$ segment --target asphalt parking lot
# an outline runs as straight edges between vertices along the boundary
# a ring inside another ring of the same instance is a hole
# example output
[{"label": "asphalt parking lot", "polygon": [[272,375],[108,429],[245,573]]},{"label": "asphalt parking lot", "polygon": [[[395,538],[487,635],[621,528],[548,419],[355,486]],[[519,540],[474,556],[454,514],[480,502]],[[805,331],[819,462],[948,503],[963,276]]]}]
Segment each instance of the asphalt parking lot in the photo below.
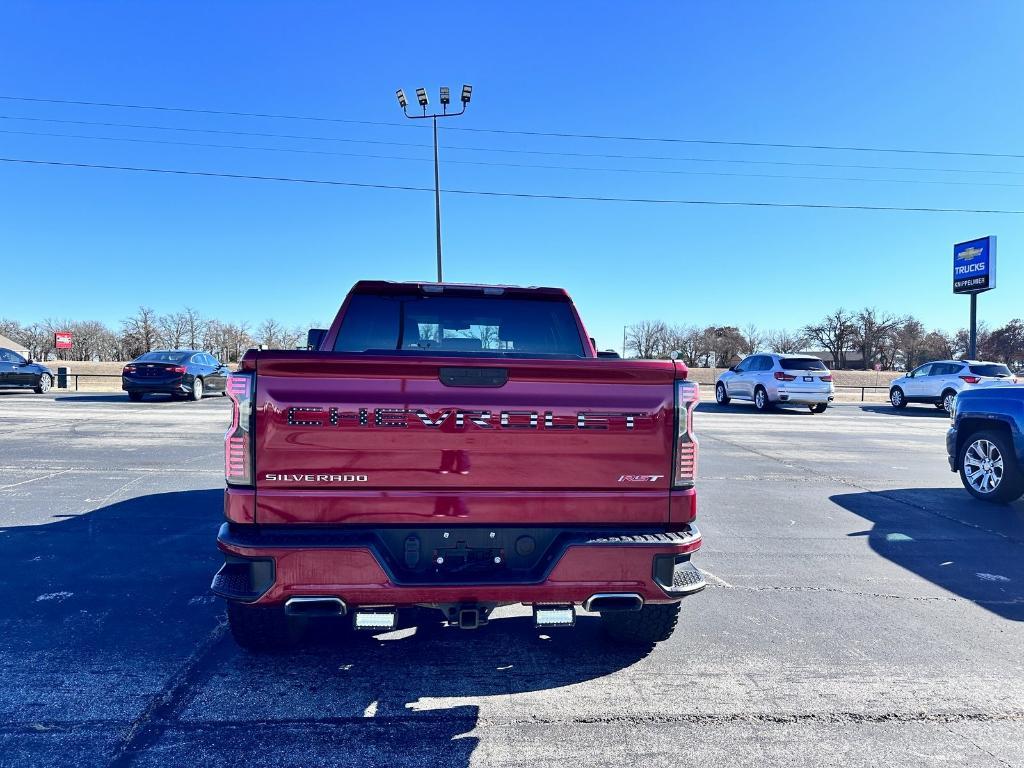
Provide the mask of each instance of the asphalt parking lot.
[{"label": "asphalt parking lot", "polygon": [[222,766],[422,766],[689,765],[714,766],[1024,765],[1024,503],[996,508],[971,500],[947,467],[942,440],[948,419],[929,406],[896,413],[886,405],[841,404],[820,417],[799,409],[760,416],[747,406],[700,405],[700,523],[706,542],[697,563],[707,571],[710,588],[684,602],[683,624],[670,641],[649,652],[617,649],[604,643],[592,617],[582,617],[574,631],[540,636],[524,611],[509,611],[481,631],[408,631],[375,638],[325,630],[287,656],[248,656],[225,633],[223,606],[206,591],[219,559],[213,540],[221,516],[222,436],[229,410],[227,401],[128,403],[123,395],[0,393],[0,593],[0,766]]}]

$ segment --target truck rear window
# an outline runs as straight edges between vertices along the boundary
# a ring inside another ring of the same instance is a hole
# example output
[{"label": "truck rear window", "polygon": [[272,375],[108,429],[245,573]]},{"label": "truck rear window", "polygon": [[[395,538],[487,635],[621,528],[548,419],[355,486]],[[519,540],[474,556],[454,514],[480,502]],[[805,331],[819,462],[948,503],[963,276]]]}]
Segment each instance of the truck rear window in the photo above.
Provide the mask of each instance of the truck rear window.
[{"label": "truck rear window", "polygon": [[383,295],[357,294],[350,298],[334,348],[337,352],[401,352],[480,355],[544,355],[583,357],[584,351],[580,334],[571,306],[567,301],[556,300],[442,295],[438,296]]},{"label": "truck rear window", "polygon": [[978,376],[989,377],[1008,377],[1013,374],[1006,365],[998,364],[971,364],[969,367],[971,373]]},{"label": "truck rear window", "polygon": [[816,371],[824,371],[828,369],[820,359],[816,358],[800,357],[802,358],[781,358],[780,363],[781,367],[785,370]]}]

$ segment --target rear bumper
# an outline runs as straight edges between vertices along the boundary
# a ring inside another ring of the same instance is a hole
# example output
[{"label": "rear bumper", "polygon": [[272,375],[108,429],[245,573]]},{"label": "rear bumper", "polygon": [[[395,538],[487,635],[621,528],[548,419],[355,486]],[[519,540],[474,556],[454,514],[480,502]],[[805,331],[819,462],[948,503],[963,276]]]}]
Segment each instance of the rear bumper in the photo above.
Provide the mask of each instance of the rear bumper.
[{"label": "rear bumper", "polygon": [[156,393],[169,394],[183,394],[192,392],[192,377],[182,377],[169,380],[151,381],[122,377],[122,390],[128,392]]},{"label": "rear bumper", "polygon": [[832,402],[834,398],[834,392],[827,391],[821,392],[810,392],[788,391],[784,389],[777,389],[775,399],[778,403],[798,404],[805,405],[826,404]]},{"label": "rear bumper", "polygon": [[[597,593],[636,593],[649,603],[674,602],[704,586],[673,583],[673,572],[688,566],[690,557],[702,546],[700,531],[692,524],[679,531],[560,529],[540,571],[523,577],[502,570],[500,565],[474,583],[461,579],[449,581],[436,577],[429,583],[404,578],[373,530],[354,528],[278,529],[224,523],[218,535],[218,546],[225,555],[225,563],[213,580],[212,591],[227,599],[266,605],[281,605],[292,596],[336,596],[350,606],[404,606],[461,603],[502,605],[520,603],[581,604]],[[551,535],[551,529],[537,529],[539,535]]]}]

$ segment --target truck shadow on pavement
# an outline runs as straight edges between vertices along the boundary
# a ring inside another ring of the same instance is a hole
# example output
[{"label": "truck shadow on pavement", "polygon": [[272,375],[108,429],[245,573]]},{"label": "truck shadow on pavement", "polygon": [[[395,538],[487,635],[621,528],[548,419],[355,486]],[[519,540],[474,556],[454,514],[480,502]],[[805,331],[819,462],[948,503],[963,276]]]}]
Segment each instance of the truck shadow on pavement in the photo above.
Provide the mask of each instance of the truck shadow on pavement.
[{"label": "truck shadow on pavement", "polygon": [[874,524],[871,529],[849,535],[867,537],[872,549],[885,558],[963,599],[969,600],[998,615],[1014,621],[1024,621],[1024,500],[1006,506],[977,501],[960,488],[905,488],[881,491],[833,495],[831,501]]},{"label": "truck shadow on pavement", "polygon": [[[19,765],[213,765],[258,763],[280,765],[468,765],[476,743],[480,698],[526,693],[522,718],[534,722],[574,701],[573,694],[547,692],[614,673],[641,661],[652,649],[624,649],[606,644],[593,617],[581,617],[576,629],[542,635],[524,615],[497,619],[475,633],[442,627],[432,614],[416,628],[373,637],[339,624],[311,627],[302,646],[274,655],[251,655],[237,648],[226,631],[223,604],[208,593],[209,580],[221,561],[213,540],[221,518],[222,492],[218,489],[144,495],[45,524],[0,527],[0,561],[6,565],[0,591],[6,610],[0,618],[0,666],[7,681],[0,693],[0,712],[11,727],[0,735],[0,752]],[[516,725],[498,725],[498,737],[516,742]]]}]

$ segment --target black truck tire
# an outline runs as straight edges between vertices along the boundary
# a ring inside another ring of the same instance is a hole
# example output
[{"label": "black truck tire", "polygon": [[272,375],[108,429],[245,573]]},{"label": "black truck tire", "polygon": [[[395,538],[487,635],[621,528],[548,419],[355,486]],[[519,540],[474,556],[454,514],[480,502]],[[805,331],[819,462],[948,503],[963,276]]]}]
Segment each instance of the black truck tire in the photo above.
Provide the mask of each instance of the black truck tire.
[{"label": "black truck tire", "polygon": [[[1001,431],[987,430],[971,434],[962,441],[958,458],[959,473],[964,487],[973,497],[983,501],[998,503],[1010,503],[1024,495],[1024,468],[1017,459],[1012,441]],[[977,442],[984,442],[994,447],[1002,460],[1003,472],[995,488],[982,490],[973,486],[969,478],[965,464],[968,452]]]},{"label": "black truck tire", "polygon": [[680,608],[680,602],[666,604],[647,604],[639,611],[611,612],[601,613],[601,621],[607,635],[613,642],[629,645],[648,645],[666,640],[671,636],[677,624]]},{"label": "black truck tire", "polygon": [[227,608],[228,623],[232,636],[237,644],[248,651],[263,652],[284,649],[294,644],[297,638],[297,628],[280,607],[253,606],[229,600]]}]

